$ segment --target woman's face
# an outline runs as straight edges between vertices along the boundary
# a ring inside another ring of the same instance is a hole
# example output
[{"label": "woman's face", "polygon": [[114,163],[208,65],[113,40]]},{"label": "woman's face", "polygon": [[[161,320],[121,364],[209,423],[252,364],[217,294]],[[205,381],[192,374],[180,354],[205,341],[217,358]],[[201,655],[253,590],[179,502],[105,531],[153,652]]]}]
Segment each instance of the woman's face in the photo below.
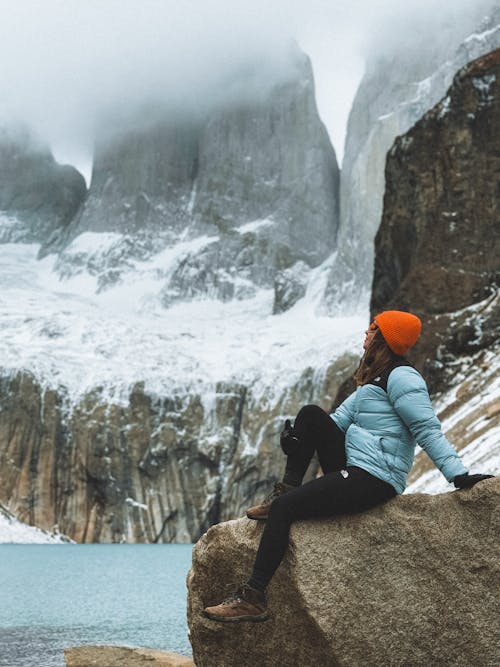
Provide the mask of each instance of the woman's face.
[{"label": "woman's face", "polygon": [[369,347],[378,329],[378,326],[374,321],[365,332],[365,339],[363,345],[363,349],[366,351]]}]

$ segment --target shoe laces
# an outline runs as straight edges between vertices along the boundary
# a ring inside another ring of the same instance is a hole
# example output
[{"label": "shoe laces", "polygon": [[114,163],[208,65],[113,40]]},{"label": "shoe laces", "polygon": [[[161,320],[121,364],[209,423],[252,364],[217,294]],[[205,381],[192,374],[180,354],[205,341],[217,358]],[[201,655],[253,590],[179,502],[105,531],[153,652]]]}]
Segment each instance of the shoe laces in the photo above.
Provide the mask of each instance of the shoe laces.
[{"label": "shoe laces", "polygon": [[273,489],[265,499],[264,502],[265,503],[271,502],[275,499],[282,495],[283,491],[283,487],[282,483],[278,482],[277,481],[274,485]]},{"label": "shoe laces", "polygon": [[228,598],[221,603],[222,606],[229,606],[235,603],[243,601],[245,595],[245,591],[250,589],[244,585],[231,594]]}]

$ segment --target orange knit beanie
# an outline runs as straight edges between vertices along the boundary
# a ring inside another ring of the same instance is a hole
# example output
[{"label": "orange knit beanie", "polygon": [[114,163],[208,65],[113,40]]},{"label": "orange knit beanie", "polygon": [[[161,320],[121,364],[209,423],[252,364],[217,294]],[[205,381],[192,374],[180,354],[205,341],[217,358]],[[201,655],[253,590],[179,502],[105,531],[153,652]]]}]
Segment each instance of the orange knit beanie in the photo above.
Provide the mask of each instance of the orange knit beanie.
[{"label": "orange knit beanie", "polygon": [[379,327],[384,338],[390,349],[397,355],[404,355],[416,342],[421,332],[421,322],[419,318],[411,313],[400,311],[385,311],[375,316],[374,320]]}]

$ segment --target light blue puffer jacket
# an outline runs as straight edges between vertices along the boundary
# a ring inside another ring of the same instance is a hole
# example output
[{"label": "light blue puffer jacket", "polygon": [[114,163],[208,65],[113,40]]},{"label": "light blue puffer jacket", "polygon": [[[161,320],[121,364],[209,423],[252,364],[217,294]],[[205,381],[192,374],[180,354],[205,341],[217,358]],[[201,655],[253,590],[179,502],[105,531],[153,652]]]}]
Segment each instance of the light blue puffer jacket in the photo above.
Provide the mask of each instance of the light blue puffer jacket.
[{"label": "light blue puffer jacket", "polygon": [[330,415],[337,425],[346,435],[345,443],[347,464],[359,467],[392,485],[400,495],[404,491],[408,474],[413,464],[415,447],[417,443],[423,448],[448,481],[452,481],[454,477],[467,472],[456,451],[442,433],[440,423],[434,412],[425,382],[419,372],[411,366],[404,365],[395,367],[389,374],[386,390],[376,382],[377,378],[370,383],[359,387]]}]

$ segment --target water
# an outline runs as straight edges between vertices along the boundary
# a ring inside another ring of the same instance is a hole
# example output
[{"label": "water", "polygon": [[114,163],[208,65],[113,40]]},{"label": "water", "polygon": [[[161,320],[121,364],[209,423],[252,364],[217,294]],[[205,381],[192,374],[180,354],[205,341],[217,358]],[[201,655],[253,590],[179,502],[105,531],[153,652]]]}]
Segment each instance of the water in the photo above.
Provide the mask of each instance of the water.
[{"label": "water", "polygon": [[186,619],[186,576],[191,564],[192,545],[18,545],[0,544],[0,666],[5,667],[61,667],[65,665],[63,648],[87,644],[133,645],[166,650],[191,656]]}]

